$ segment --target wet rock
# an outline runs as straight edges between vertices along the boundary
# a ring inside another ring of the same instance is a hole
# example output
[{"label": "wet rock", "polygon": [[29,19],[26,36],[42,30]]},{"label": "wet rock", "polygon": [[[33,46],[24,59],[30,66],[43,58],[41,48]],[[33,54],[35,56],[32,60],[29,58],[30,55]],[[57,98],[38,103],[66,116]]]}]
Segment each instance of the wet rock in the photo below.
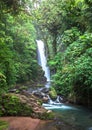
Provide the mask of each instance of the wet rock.
[{"label": "wet rock", "polygon": [[66,103],[67,101],[63,96],[59,96],[59,101],[62,103]]},{"label": "wet rock", "polygon": [[16,93],[17,89],[10,89],[9,92],[14,93]]},{"label": "wet rock", "polygon": [[49,88],[45,88],[47,87],[43,88],[42,88],[41,92],[46,93],[50,92],[49,91]]},{"label": "wet rock", "polygon": [[42,100],[45,104],[46,103],[49,101],[49,98],[46,96],[44,96]]},{"label": "wet rock", "polygon": [[47,113],[51,113],[52,111],[53,110],[48,110]]}]

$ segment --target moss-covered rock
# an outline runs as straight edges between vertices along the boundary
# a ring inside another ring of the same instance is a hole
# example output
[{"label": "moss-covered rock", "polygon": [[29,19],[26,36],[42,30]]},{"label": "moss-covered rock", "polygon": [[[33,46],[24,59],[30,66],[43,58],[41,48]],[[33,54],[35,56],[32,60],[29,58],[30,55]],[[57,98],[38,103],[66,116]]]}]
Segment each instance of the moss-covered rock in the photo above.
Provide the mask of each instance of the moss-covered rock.
[{"label": "moss-covered rock", "polygon": [[55,89],[52,87],[50,87],[49,96],[50,94],[51,99],[53,99],[53,100],[57,98],[57,94]]},{"label": "moss-covered rock", "polygon": [[12,93],[4,94],[5,95],[1,96],[0,101],[0,116],[30,116],[34,118],[46,119],[50,119],[52,118],[52,114],[47,112],[49,111],[47,110],[46,109],[42,107],[41,102],[41,100],[33,95],[26,92],[23,94],[25,95],[21,94],[16,94]]},{"label": "moss-covered rock", "polygon": [[33,111],[32,112],[32,108],[25,103],[21,102],[20,98],[15,94],[6,94],[1,97],[2,100],[0,102],[2,108],[1,109],[1,116],[19,116],[17,115],[22,116],[27,116],[27,115],[31,116]]}]

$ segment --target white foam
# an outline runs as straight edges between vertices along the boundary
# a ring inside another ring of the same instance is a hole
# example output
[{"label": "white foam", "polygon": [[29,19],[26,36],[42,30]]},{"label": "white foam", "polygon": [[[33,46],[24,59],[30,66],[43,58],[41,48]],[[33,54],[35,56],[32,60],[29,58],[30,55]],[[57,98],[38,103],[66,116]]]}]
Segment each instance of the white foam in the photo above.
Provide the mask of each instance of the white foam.
[{"label": "white foam", "polygon": [[67,109],[76,110],[77,108],[69,106],[62,104],[59,103],[55,104],[57,103],[53,104],[45,104],[44,102],[43,107],[46,107],[44,108],[52,110],[55,109]]}]

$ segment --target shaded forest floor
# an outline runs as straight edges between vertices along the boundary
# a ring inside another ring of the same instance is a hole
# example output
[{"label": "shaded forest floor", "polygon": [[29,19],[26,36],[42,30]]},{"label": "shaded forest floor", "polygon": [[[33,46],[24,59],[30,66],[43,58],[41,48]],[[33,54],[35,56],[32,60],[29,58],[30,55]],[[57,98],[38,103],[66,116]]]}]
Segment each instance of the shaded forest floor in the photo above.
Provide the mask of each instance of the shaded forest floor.
[{"label": "shaded forest floor", "polygon": [[0,117],[0,120],[3,120],[8,122],[9,124],[8,130],[37,130],[38,125],[39,127],[40,119],[33,119],[29,117]]}]

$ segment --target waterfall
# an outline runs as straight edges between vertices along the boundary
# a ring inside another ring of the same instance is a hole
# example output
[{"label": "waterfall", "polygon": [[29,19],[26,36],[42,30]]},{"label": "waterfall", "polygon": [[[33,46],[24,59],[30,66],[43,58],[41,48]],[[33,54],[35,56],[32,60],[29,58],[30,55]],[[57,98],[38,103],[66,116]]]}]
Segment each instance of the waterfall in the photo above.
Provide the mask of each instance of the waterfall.
[{"label": "waterfall", "polygon": [[47,65],[47,61],[45,53],[45,47],[43,41],[39,40],[36,40],[37,42],[38,53],[37,51],[38,55],[38,63],[42,68],[45,73],[44,77],[45,76],[46,77],[48,82],[50,82],[50,70],[48,66]]}]

